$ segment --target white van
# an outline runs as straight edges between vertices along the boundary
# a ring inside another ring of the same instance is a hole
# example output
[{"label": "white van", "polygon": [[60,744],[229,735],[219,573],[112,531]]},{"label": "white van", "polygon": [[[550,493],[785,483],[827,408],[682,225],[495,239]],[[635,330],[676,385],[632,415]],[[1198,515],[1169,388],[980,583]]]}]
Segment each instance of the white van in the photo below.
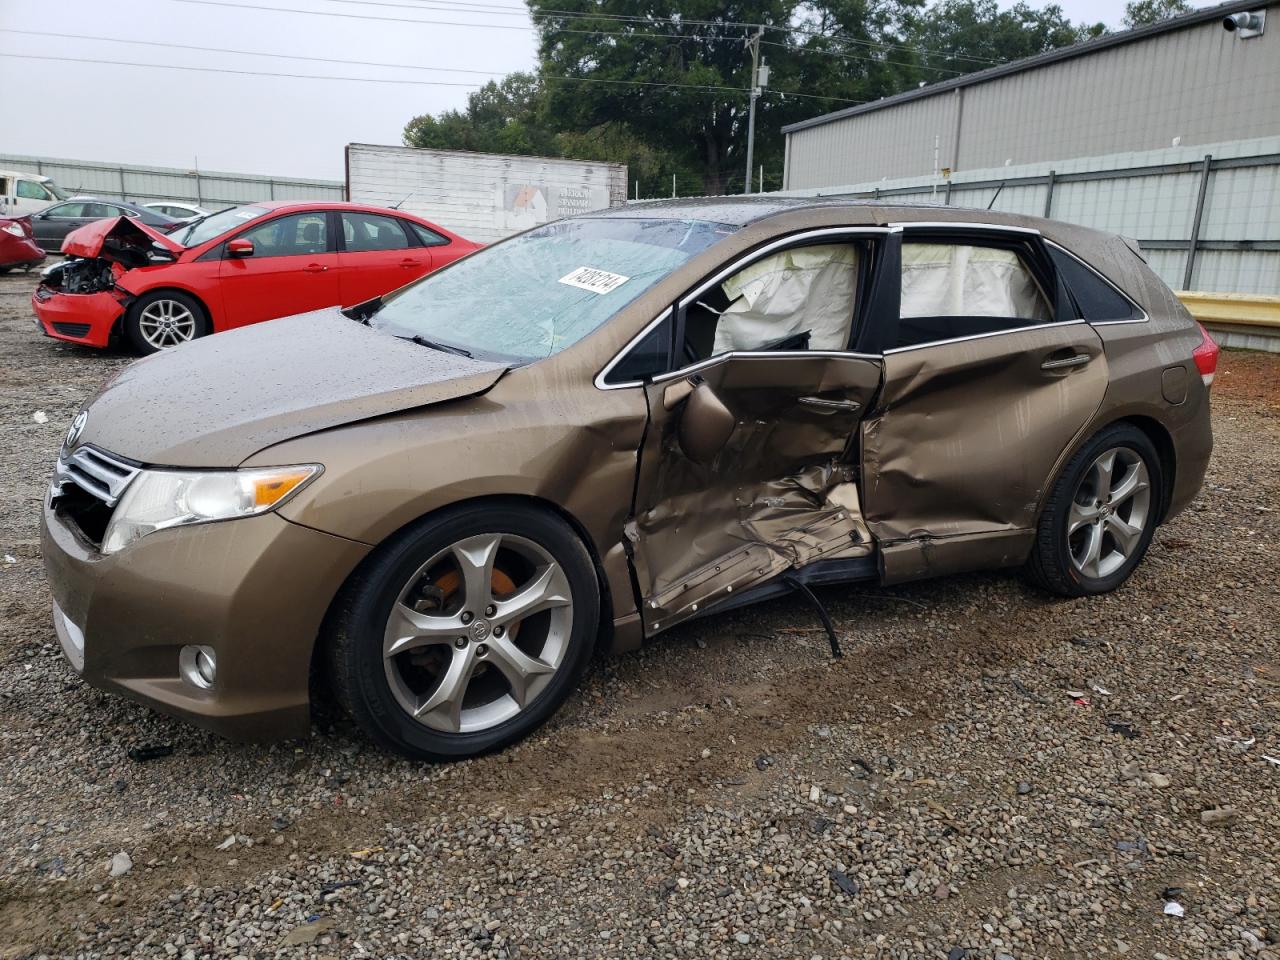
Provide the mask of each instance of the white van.
[{"label": "white van", "polygon": [[0,217],[22,217],[37,213],[56,202],[70,198],[69,194],[48,177],[24,172],[0,170]]}]

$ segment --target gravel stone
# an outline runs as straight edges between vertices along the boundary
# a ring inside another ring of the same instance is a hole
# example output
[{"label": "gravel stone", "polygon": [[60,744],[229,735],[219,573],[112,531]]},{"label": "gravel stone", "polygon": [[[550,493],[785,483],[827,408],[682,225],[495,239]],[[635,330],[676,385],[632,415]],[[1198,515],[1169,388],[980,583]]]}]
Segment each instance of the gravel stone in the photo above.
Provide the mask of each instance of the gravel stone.
[{"label": "gravel stone", "polygon": [[[872,960],[1143,957],[1280,960],[1280,775],[1261,757],[1280,755],[1280,356],[1226,351],[1214,387],[1215,447],[1204,491],[1157,533],[1147,560],[1121,590],[1096,598],[1052,602],[1007,570],[895,586],[820,587],[846,655],[833,662],[821,625],[800,599],[783,599],[686,624],[630,655],[597,661],[563,710],[532,738],[504,752],[452,765],[423,766],[381,753],[322,700],[308,741],[271,745],[234,744],[84,684],[71,673],[54,637],[39,549],[38,510],[61,439],[83,401],[132,358],[42,339],[29,318],[33,275],[0,276],[0,557],[0,638],[0,956],[52,960],[327,958],[728,958]],[[170,744],[173,753],[140,764],[128,750]],[[104,866],[124,850],[135,868],[113,880]],[[1233,810],[1227,832],[1209,828],[1201,814]],[[1183,918],[1162,915],[1164,890],[1186,907]]]}]

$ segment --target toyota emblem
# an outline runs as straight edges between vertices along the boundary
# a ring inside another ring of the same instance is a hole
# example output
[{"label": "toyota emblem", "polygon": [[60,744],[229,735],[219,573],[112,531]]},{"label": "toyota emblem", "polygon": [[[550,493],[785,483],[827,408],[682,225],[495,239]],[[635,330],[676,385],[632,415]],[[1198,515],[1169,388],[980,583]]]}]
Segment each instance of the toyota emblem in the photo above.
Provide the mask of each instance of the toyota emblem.
[{"label": "toyota emblem", "polygon": [[75,446],[82,434],[87,421],[88,415],[87,411],[82,410],[75,418],[67,434],[65,442],[65,447],[69,450]]}]

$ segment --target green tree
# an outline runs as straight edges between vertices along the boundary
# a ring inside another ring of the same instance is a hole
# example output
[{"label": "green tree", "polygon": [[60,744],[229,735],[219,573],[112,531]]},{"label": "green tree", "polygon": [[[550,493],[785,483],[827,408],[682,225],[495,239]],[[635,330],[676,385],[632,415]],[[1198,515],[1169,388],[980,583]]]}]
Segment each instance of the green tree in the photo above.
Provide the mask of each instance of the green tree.
[{"label": "green tree", "polygon": [[1159,22],[1191,11],[1193,7],[1185,0],[1133,0],[1126,4],[1123,22],[1124,26],[1130,29]]},{"label": "green tree", "polygon": [[1106,28],[1071,25],[1056,4],[1037,10],[1023,2],[1001,11],[994,0],[944,0],[929,8],[914,0],[527,0],[539,37],[537,74],[515,73],[470,95],[465,110],[416,117],[405,127],[404,142],[416,146],[623,161],[648,196],[665,194],[674,176],[679,194],[739,192],[744,178],[751,62],[747,38],[758,37],[761,58],[770,68],[769,84],[757,104],[754,163],[766,168],[766,188],[780,185],[783,157],[782,125],[1083,40]]},{"label": "green tree", "polygon": [[[943,0],[938,4],[911,16],[907,31],[908,42],[914,47],[923,69],[952,74],[966,73],[1046,52],[1085,40],[1104,31],[1104,25],[1074,25],[1067,19],[1060,6],[1053,3],[1038,10],[1022,2],[1002,11],[993,0]],[[923,78],[929,82],[938,78],[933,75]]]}]

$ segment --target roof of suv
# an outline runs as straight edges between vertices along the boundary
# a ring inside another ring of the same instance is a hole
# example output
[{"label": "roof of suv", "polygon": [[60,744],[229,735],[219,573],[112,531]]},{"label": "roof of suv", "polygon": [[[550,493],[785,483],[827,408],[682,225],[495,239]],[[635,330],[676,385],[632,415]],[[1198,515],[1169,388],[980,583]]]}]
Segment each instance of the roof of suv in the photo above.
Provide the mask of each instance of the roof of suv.
[{"label": "roof of suv", "polygon": [[741,227],[773,216],[810,210],[859,209],[865,218],[872,211],[891,213],[890,219],[956,221],[1037,229],[1051,222],[1038,217],[950,205],[921,203],[904,204],[881,200],[834,197],[789,197],[761,195],[753,196],[687,198],[634,203],[625,206],[586,213],[578,216],[647,219],[697,219]]}]

